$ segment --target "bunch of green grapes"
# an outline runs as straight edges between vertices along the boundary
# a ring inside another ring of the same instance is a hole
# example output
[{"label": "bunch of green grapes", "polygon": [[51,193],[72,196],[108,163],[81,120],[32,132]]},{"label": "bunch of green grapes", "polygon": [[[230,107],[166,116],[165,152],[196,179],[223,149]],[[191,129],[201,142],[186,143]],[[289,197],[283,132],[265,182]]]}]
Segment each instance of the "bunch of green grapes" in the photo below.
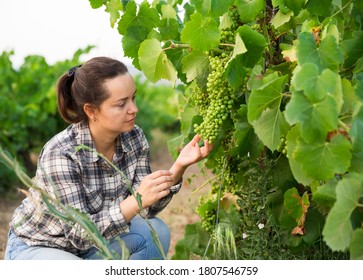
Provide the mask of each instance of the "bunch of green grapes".
[{"label": "bunch of green grapes", "polygon": [[211,233],[214,231],[216,220],[216,209],[215,211],[210,210],[212,211],[206,211],[204,217],[202,217],[202,221],[201,224],[204,229],[208,232]]},{"label": "bunch of green grapes", "polygon": [[287,155],[287,147],[286,149],[287,143],[287,139],[285,137],[281,137],[280,140],[280,144],[278,148],[277,147],[277,151],[283,153],[281,154]]},{"label": "bunch of green grapes", "polygon": [[199,134],[203,140],[208,140],[211,144],[215,141],[219,133],[220,128],[224,120],[226,120],[233,106],[234,100],[234,91],[233,89],[223,75],[224,71],[224,67],[227,61],[227,57],[217,56],[209,56],[211,69],[209,76],[208,74],[206,89],[204,93],[197,85],[193,92],[193,100],[204,121],[200,124],[194,124],[195,132]]}]

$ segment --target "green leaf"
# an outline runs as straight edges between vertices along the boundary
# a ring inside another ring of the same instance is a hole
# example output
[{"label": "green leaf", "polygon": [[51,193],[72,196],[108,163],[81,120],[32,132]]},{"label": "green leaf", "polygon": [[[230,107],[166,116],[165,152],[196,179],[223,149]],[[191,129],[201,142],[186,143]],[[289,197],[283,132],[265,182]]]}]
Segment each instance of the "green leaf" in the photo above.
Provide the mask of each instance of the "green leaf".
[{"label": "green leaf", "polygon": [[327,217],[325,226],[323,230],[323,236],[324,240],[331,249],[335,251],[344,251],[350,246],[353,230],[351,222],[351,217],[352,213],[358,205],[360,199],[363,195],[363,178],[362,174],[355,173],[351,173],[344,177],[338,184],[336,190],[337,200]]},{"label": "green leaf", "polygon": [[292,79],[291,84],[295,89],[304,91],[304,93],[312,103],[316,103],[323,100],[327,95],[332,96],[336,101],[336,110],[340,112],[343,102],[343,97],[341,81],[339,75],[329,69],[325,69],[319,74],[316,64],[309,63],[305,63],[301,68],[296,71]]},{"label": "green leaf", "polygon": [[241,56],[236,56],[238,57],[234,59],[230,62],[229,62],[224,74],[228,81],[231,86],[235,89],[238,89],[245,81],[246,76],[247,78],[247,72],[248,70],[242,66],[243,61],[243,57]]},{"label": "green leaf", "polygon": [[289,128],[289,124],[286,121],[283,115],[279,109],[279,107],[275,107],[273,110],[268,108],[264,111],[262,113],[260,117],[252,122],[253,127],[260,140],[272,151],[277,149],[281,144],[280,140],[282,136],[286,135]]},{"label": "green leaf", "polygon": [[240,15],[240,20],[244,23],[248,23],[254,21],[259,13],[264,9],[265,9],[265,5],[266,5],[264,0],[242,0],[234,2],[237,6],[238,11]]},{"label": "green leaf", "polygon": [[245,47],[247,48],[247,52],[242,53],[243,60],[243,64],[244,66],[249,68],[253,68],[259,60],[260,60],[266,45],[266,41],[263,35],[258,32],[254,30],[250,27],[246,25],[242,25],[244,26],[237,28],[237,32],[240,36],[243,42]]},{"label": "green leaf", "polygon": [[209,64],[209,60],[208,55],[205,54],[205,52],[199,51],[193,51],[187,55],[182,59],[183,69],[182,67],[183,73],[185,73],[187,77],[187,82],[190,82],[199,76],[204,75],[204,73],[208,71]]},{"label": "green leaf", "polygon": [[353,37],[354,38],[344,40],[341,44],[344,55],[344,66],[345,68],[349,68],[353,66],[357,63],[358,59],[362,57],[363,55],[363,31],[357,31],[352,33]]},{"label": "green leaf", "polygon": [[307,0],[285,0],[284,3],[286,6],[287,7],[293,12],[295,16],[299,16],[298,15],[304,6],[306,1]]},{"label": "green leaf", "polygon": [[118,0],[110,0],[110,1],[106,3],[106,7],[105,11],[109,13],[110,13],[110,23],[112,28],[113,28],[115,23],[116,23],[120,16],[119,10],[120,11],[124,10],[123,9],[123,6],[121,2]]},{"label": "green leaf", "polygon": [[281,101],[283,96],[282,93],[288,78],[287,76],[279,77],[272,73],[271,75],[264,77],[262,86],[256,89],[252,90],[248,103],[248,120],[250,124],[252,124],[256,133],[260,139],[270,150],[276,150],[279,146],[281,137],[287,133],[289,126],[280,110]]},{"label": "green leaf", "polygon": [[214,18],[219,18],[217,17],[221,16],[227,12],[229,8],[234,2],[234,0],[222,0],[224,1],[218,0],[211,0],[211,13]]},{"label": "green leaf", "polygon": [[133,58],[137,58],[138,56],[138,51],[142,42],[146,39],[149,31],[148,28],[135,26],[130,26],[127,30],[125,35],[122,38],[122,43],[124,54],[129,57]]},{"label": "green leaf", "polygon": [[152,82],[156,82],[162,79],[168,80],[175,84],[177,77],[177,73],[173,65],[167,57],[165,53],[162,49],[158,40],[154,39],[147,39],[140,45],[139,52],[139,62],[142,70],[146,77]]},{"label": "green leaf", "polygon": [[343,58],[342,53],[337,42],[335,37],[332,35],[327,35],[321,42],[319,46],[316,43],[313,34],[309,32],[301,32],[298,37],[298,41],[296,49],[296,53],[299,65],[306,63],[312,63],[317,65],[320,71],[326,68],[333,70],[338,70]]},{"label": "green leaf", "polygon": [[102,7],[104,0],[89,0],[90,4],[93,9],[96,9]]},{"label": "green leaf", "polygon": [[125,35],[128,28],[132,26],[136,26],[139,28],[146,29],[150,32],[154,28],[158,26],[160,21],[159,14],[155,8],[150,8],[150,4],[146,1],[142,2],[139,7],[139,11],[136,16],[136,3],[133,1],[127,3],[126,9],[120,20],[118,24],[118,30],[121,35]]},{"label": "green leaf", "polygon": [[290,21],[291,17],[293,16],[293,12],[291,11],[290,10],[287,14],[283,14],[280,9],[274,16],[271,20],[270,22],[275,29],[277,29],[282,26],[286,23]]},{"label": "green leaf", "polygon": [[309,100],[302,92],[297,91],[293,93],[291,100],[286,106],[285,115],[286,119],[290,125],[301,124],[301,135],[306,142],[320,141],[324,139],[329,131],[335,130],[337,127],[339,112],[336,100],[330,96],[325,97],[322,101],[314,103]]},{"label": "green leaf", "polygon": [[363,105],[360,105],[353,116],[352,125],[349,133],[352,140],[352,145],[353,149],[352,154],[352,160],[350,169],[351,171],[362,172],[363,168]]},{"label": "green leaf", "polygon": [[247,106],[243,104],[239,110],[238,110],[234,121],[235,129],[234,139],[236,139],[236,144],[231,150],[231,156],[236,155],[244,156],[250,153],[250,155],[253,159],[259,153],[260,149],[259,145],[259,141],[254,131],[252,126],[248,123],[247,118]]},{"label": "green leaf", "polygon": [[350,244],[350,259],[353,260],[363,260],[363,229],[357,229],[354,231],[353,232]]},{"label": "green leaf", "polygon": [[326,183],[318,187],[316,191],[313,194],[313,200],[319,204],[319,205],[324,206],[332,207],[336,200],[336,189],[337,181],[335,180],[331,180]]},{"label": "green leaf", "polygon": [[283,96],[282,93],[287,81],[287,76],[278,77],[277,73],[273,73],[264,77],[262,81],[262,85],[252,90],[248,103],[248,120],[251,124],[255,120],[261,116],[262,112],[266,110],[267,108],[274,109],[280,106],[281,102]]},{"label": "green leaf", "polygon": [[179,25],[177,20],[175,19],[162,19],[159,27],[158,28],[164,40],[178,40],[179,38]]},{"label": "green leaf", "polygon": [[351,154],[351,145],[349,141],[341,135],[337,135],[332,138],[330,142],[313,142],[309,144],[302,141],[299,142],[294,152],[296,156],[296,160],[300,162],[304,170],[308,176],[317,180],[327,180],[333,177],[335,173],[341,174],[346,172],[350,166]]},{"label": "green leaf", "polygon": [[203,17],[200,13],[196,13],[191,16],[191,21],[187,22],[184,28],[181,33],[181,38],[182,42],[190,44],[191,48],[194,50],[206,51],[213,47],[217,47],[219,43],[220,38],[220,34],[217,23],[216,21],[209,17]]},{"label": "green leaf", "polygon": [[309,0],[306,4],[306,8],[312,15],[323,16],[327,16],[331,15],[332,9],[332,0],[318,0],[320,1],[313,0]]},{"label": "green leaf", "polygon": [[247,52],[247,49],[239,33],[237,33],[235,39],[235,44],[232,55],[228,63],[234,59],[235,59],[236,56]]},{"label": "green leaf", "polygon": [[292,188],[288,190],[287,190],[284,195],[284,207],[288,215],[292,217],[295,221],[297,226],[293,229],[292,234],[295,235],[299,234],[302,235],[304,234],[305,219],[310,203],[309,198],[307,192],[305,192],[301,197],[298,193],[296,188]]}]

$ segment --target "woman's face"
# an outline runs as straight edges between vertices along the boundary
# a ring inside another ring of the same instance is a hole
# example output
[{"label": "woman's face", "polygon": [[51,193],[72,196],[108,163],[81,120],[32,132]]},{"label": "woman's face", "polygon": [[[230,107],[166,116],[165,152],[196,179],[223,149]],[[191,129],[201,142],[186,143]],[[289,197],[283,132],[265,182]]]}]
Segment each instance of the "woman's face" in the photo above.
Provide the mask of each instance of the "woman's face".
[{"label": "woman's face", "polygon": [[105,81],[104,85],[109,93],[110,96],[101,104],[97,111],[97,125],[101,126],[105,132],[109,132],[117,135],[120,133],[129,131],[134,128],[135,120],[138,109],[136,105],[136,87],[133,79],[129,73],[127,73]]}]

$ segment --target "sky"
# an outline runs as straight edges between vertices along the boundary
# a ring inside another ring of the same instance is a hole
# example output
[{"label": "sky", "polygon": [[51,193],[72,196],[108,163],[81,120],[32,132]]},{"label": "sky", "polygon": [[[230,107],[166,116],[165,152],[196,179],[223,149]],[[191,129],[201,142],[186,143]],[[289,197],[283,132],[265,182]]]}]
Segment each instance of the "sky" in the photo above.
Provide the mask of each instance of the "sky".
[{"label": "sky", "polygon": [[[88,0],[18,0],[14,1],[8,0],[0,0],[0,52],[13,50],[14,54],[12,57],[13,66],[18,67],[22,64],[25,56],[30,55],[39,55],[44,56],[49,65],[59,61],[71,58],[77,49],[84,48],[89,45],[94,45],[95,47],[89,54],[82,57],[82,61],[98,55],[109,56],[121,60],[132,67],[130,60],[124,57],[121,42],[121,37],[116,28],[112,29],[110,23],[109,14],[104,11],[104,7],[97,9],[92,9]],[[128,70],[135,71],[133,68]]]}]

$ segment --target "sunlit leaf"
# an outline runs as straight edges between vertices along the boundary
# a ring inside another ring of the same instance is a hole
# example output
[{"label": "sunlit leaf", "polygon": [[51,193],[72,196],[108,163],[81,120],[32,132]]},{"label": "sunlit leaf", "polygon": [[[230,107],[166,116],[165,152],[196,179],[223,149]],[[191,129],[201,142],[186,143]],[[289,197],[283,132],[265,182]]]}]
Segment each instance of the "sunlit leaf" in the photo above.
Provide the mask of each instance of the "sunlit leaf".
[{"label": "sunlit leaf", "polygon": [[336,190],[337,198],[336,202],[327,217],[325,226],[323,230],[323,234],[324,240],[333,251],[342,251],[349,248],[352,237],[353,230],[350,217],[352,213],[358,205],[360,199],[363,195],[363,178],[362,174],[355,173],[351,173],[338,183]]},{"label": "sunlit leaf", "polygon": [[353,231],[353,232],[350,245],[350,259],[353,260],[363,260],[363,229],[357,229]]},{"label": "sunlit leaf", "polygon": [[263,0],[239,0],[241,1],[236,1],[236,3],[240,17],[241,21],[245,23],[252,22],[257,16],[265,7],[265,1]]},{"label": "sunlit leaf", "polygon": [[143,72],[150,81],[155,82],[159,81],[161,79],[165,79],[170,81],[174,84],[177,78],[177,73],[172,64],[162,49],[158,40],[154,39],[147,39],[140,45],[139,54],[139,61]]},{"label": "sunlit leaf", "polygon": [[188,43],[194,50],[206,51],[213,47],[218,46],[220,38],[220,34],[217,23],[214,19],[207,17],[203,17],[200,13],[196,13],[191,16],[191,21],[187,22],[184,28],[181,33],[181,39],[184,43]]},{"label": "sunlit leaf", "polygon": [[209,59],[207,55],[203,52],[199,51],[194,51],[184,57],[182,61],[183,65],[182,69],[184,73],[186,73],[187,78],[187,82],[189,82],[193,80],[197,77],[203,75],[204,72],[208,71],[209,63]]},{"label": "sunlit leaf", "polygon": [[330,142],[315,142],[308,144],[302,141],[300,141],[294,152],[298,161],[302,164],[303,169],[309,177],[313,178],[316,180],[327,180],[331,178],[336,174],[341,174],[346,172],[350,166],[351,154],[351,144],[346,138],[341,135],[337,135],[332,138]]}]

